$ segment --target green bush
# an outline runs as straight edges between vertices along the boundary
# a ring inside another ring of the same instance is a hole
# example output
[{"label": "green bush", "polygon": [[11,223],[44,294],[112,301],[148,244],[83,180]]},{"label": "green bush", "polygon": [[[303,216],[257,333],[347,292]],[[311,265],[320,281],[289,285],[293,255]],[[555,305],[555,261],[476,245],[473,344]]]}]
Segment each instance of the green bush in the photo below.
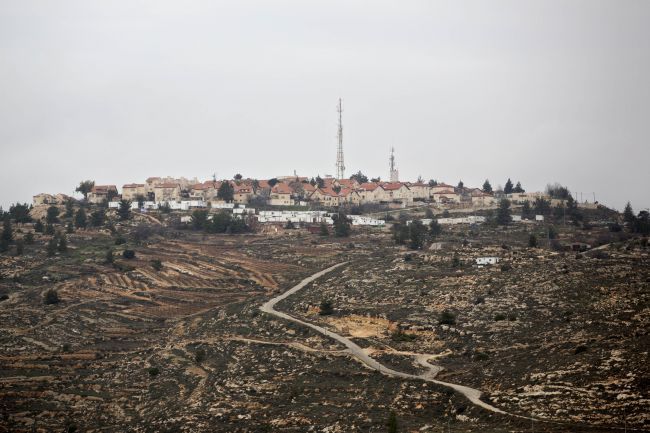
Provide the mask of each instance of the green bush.
[{"label": "green bush", "polygon": [[206,353],[204,349],[200,348],[198,349],[197,349],[194,355],[194,359],[197,364],[199,364],[203,362],[206,358]]},{"label": "green bush", "polygon": [[494,321],[502,321],[506,319],[506,318],[505,314],[501,313],[496,313],[494,317]]},{"label": "green bush", "polygon": [[135,258],[136,254],[134,250],[129,249],[125,249],[122,254],[125,259],[131,259]]},{"label": "green bush", "polygon": [[57,291],[53,289],[50,289],[44,293],[44,303],[47,305],[56,304],[60,302]]},{"label": "green bush", "polygon": [[391,335],[391,337],[392,341],[399,342],[411,342],[417,340],[417,335],[413,334],[404,333],[401,329],[397,328]]},{"label": "green bush", "polygon": [[319,314],[323,316],[326,315],[330,315],[334,313],[332,301],[328,300],[323,300],[320,305],[320,307]]},{"label": "green bush", "polygon": [[158,271],[162,270],[163,264],[162,266],[162,262],[158,259],[155,259],[151,261],[151,264],[154,269],[154,270]]},{"label": "green bush", "polygon": [[160,372],[158,367],[150,367],[149,369],[148,367],[148,372],[151,377],[155,377],[155,376],[159,375]]},{"label": "green bush", "polygon": [[448,310],[444,310],[440,315],[439,320],[439,324],[451,325],[455,325],[456,323],[456,318],[455,314]]}]

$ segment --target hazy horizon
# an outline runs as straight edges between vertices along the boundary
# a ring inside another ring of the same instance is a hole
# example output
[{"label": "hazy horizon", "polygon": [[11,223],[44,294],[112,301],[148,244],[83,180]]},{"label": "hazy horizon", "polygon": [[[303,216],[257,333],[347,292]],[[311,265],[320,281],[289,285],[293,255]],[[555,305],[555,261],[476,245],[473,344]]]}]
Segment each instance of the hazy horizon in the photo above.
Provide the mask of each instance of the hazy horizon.
[{"label": "hazy horizon", "polygon": [[120,1],[107,3],[75,1],[27,1],[5,2],[0,10],[0,137],[4,164],[0,173],[0,205],[27,201],[40,192],[71,194],[81,180],[92,179],[98,184],[142,183],[149,176],[170,176],[231,178],[235,173],[261,179],[296,173],[307,176],[335,174],[337,102],[342,97],[346,178],[360,169],[366,176],[388,178],[389,149],[393,145],[401,180],[430,179],[480,188],[486,178],[494,187],[519,180],[527,191],[544,190],[547,183],[559,182],[591,202],[593,192],[600,203],[621,210],[628,200],[636,211],[650,207],[648,164],[650,153],[650,1],[582,1],[342,2],[245,1],[232,4],[218,2]]}]

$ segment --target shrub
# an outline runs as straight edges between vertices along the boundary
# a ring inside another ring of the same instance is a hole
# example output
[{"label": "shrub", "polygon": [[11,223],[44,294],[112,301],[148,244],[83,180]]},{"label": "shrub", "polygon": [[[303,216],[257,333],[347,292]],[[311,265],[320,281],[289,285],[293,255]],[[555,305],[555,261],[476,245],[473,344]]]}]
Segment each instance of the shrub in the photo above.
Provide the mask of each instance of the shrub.
[{"label": "shrub", "polygon": [[506,272],[511,270],[512,268],[512,266],[508,263],[503,263],[500,268],[501,272]]},{"label": "shrub", "polygon": [[405,333],[400,329],[398,327],[391,335],[391,339],[396,342],[411,342],[416,340],[418,335]]},{"label": "shrub", "polygon": [[151,261],[151,264],[154,269],[154,270],[159,271],[161,270],[163,266],[161,261],[159,259],[155,259]]},{"label": "shrub", "polygon": [[29,245],[32,245],[34,242],[34,236],[32,232],[28,232],[25,237],[25,243]]},{"label": "shrub", "polygon": [[329,300],[323,300],[320,305],[319,314],[323,316],[326,315],[330,315],[334,313],[332,302]]},{"label": "shrub", "polygon": [[159,375],[160,372],[158,367],[149,367],[147,371],[151,377],[155,377],[155,376]]},{"label": "shrub", "polygon": [[67,353],[71,351],[71,347],[69,343],[64,343],[61,348],[63,352]]},{"label": "shrub", "polygon": [[194,359],[197,364],[199,364],[205,360],[206,356],[206,352],[202,348],[198,348],[194,355]]},{"label": "shrub", "polygon": [[453,325],[456,324],[456,318],[455,314],[448,310],[444,310],[440,315],[439,320],[439,324]]},{"label": "shrub", "polygon": [[538,242],[537,238],[535,234],[530,234],[528,244],[528,246],[532,248],[536,248],[538,246]]},{"label": "shrub", "polygon": [[481,304],[485,302],[485,298],[483,296],[479,296],[475,299],[474,304],[477,305]]},{"label": "shrub", "polygon": [[60,302],[57,291],[53,289],[50,289],[44,293],[44,303],[47,305],[56,304]]},{"label": "shrub", "polygon": [[136,254],[134,250],[126,249],[125,249],[122,254],[125,259],[131,259],[135,258]]},{"label": "shrub", "polygon": [[574,355],[575,353],[576,355],[587,351],[588,350],[587,346],[583,345],[580,345],[576,347],[574,351]]},{"label": "shrub", "polygon": [[46,252],[48,257],[51,257],[55,255],[57,250],[58,244],[56,237],[52,237],[48,242],[46,246]]},{"label": "shrub", "polygon": [[398,426],[397,419],[396,415],[394,411],[391,411],[387,422],[388,432],[391,433],[397,433],[398,431]]},{"label": "shrub", "polygon": [[58,242],[57,249],[59,252],[63,253],[67,252],[67,241],[65,235],[61,235]]},{"label": "shrub", "polygon": [[120,235],[115,238],[115,245],[121,245],[126,243],[126,239],[122,236]]},{"label": "shrub", "polygon": [[485,361],[489,359],[489,355],[486,353],[481,351],[477,351],[474,355],[474,360],[479,361]]},{"label": "shrub", "polygon": [[506,319],[506,316],[502,313],[496,313],[494,317],[494,321],[502,321]]},{"label": "shrub", "polygon": [[112,249],[110,249],[106,252],[105,261],[106,259],[106,263],[111,264],[114,262],[114,257]]}]

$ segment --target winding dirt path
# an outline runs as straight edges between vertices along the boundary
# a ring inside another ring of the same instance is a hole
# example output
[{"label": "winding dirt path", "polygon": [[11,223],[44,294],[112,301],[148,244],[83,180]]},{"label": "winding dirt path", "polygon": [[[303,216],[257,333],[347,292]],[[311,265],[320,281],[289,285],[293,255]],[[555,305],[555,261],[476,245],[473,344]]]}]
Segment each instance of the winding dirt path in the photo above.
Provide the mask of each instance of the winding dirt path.
[{"label": "winding dirt path", "polygon": [[[306,326],[345,345],[349,353],[368,367],[388,376],[409,379],[419,379],[445,386],[454,389],[463,395],[474,404],[480,407],[495,413],[517,416],[506,412],[480,400],[481,391],[466,386],[440,381],[433,378],[431,373],[427,374],[418,375],[406,373],[394,370],[384,365],[372,358],[359,346],[349,339],[336,333],[322,327],[293,317],[283,312],[278,311],[274,309],[275,305],[303,288],[310,283],[322,276],[347,263],[343,262],[320,271],[306,278],[289,290],[269,300],[260,307],[260,310],[271,315]],[[417,360],[424,366],[436,368],[426,362],[426,358]]]}]

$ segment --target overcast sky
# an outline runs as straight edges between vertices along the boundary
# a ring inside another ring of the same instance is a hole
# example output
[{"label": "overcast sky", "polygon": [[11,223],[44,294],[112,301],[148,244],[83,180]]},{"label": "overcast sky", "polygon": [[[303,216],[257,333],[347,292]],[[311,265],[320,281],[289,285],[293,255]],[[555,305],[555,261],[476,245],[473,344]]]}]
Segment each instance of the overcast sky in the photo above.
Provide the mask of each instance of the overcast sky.
[{"label": "overcast sky", "polygon": [[322,1],[67,1],[4,0],[0,4],[0,204],[6,209],[12,201],[29,201],[36,192],[71,193],[81,179],[94,179],[98,184],[140,182],[150,176],[229,177],[238,172],[258,179],[294,173],[309,176],[335,174],[337,99],[343,98],[344,148],[348,176],[357,170],[387,180],[389,148],[394,145],[401,180],[423,178],[480,187],[487,177],[495,188],[510,178],[532,192],[556,181],[619,210],[630,199],[636,211],[650,206],[650,1],[547,1]]}]

